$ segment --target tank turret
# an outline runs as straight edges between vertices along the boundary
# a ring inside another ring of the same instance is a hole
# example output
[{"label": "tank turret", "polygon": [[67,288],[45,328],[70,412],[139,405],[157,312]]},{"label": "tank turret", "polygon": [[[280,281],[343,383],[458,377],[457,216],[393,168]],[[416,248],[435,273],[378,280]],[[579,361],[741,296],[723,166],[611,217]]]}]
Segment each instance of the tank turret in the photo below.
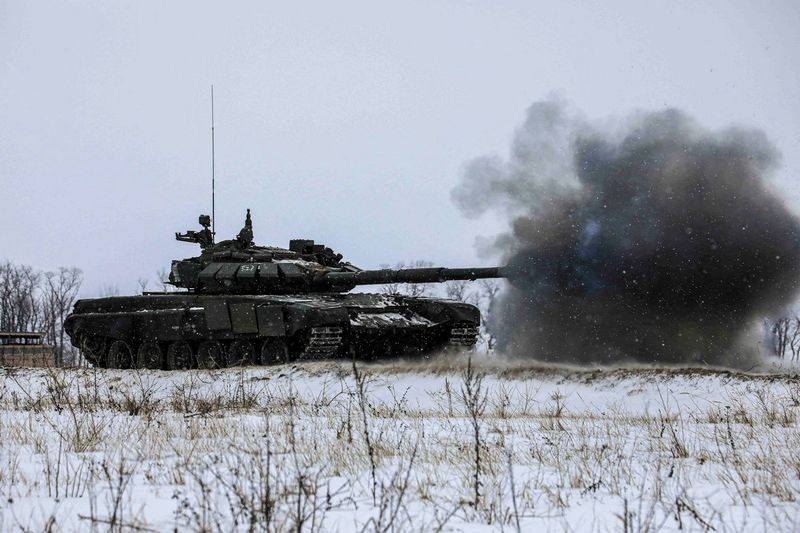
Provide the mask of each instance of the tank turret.
[{"label": "tank turret", "polygon": [[[347,292],[360,285],[407,283],[436,283],[454,280],[468,280],[505,277],[503,267],[457,268],[422,268],[363,270],[347,262],[342,262],[342,256],[331,249],[307,239],[291,240],[288,249],[254,246],[251,214],[248,208],[244,227],[235,239],[214,244],[205,244],[199,239],[187,239],[186,235],[197,235],[203,232],[190,232],[176,235],[177,240],[200,243],[202,250],[201,256],[172,262],[169,282],[175,286],[206,294],[282,294]],[[201,223],[208,220],[200,216]]]}]

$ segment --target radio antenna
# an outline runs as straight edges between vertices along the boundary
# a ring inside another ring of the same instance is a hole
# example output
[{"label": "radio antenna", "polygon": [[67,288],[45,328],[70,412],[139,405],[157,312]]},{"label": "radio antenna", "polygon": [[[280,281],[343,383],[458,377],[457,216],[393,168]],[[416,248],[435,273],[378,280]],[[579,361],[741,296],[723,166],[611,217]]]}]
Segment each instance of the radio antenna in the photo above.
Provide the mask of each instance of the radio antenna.
[{"label": "radio antenna", "polygon": [[212,83],[211,88],[211,127],[212,161],[212,240],[215,235],[215,224],[216,220],[215,215],[215,146],[214,123],[214,87]]}]

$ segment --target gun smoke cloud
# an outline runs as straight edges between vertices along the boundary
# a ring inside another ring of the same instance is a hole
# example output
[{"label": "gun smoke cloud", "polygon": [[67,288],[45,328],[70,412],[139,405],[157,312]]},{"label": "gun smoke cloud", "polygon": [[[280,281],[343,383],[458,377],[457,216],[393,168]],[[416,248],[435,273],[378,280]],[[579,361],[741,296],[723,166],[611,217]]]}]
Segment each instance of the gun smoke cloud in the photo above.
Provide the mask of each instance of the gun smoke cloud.
[{"label": "gun smoke cloud", "polygon": [[768,186],[767,179],[777,167],[780,156],[762,131],[735,127],[710,132],[678,109],[638,113],[621,120],[592,123],[575,114],[563,102],[552,100],[533,104],[515,136],[508,159],[482,157],[468,162],[460,184],[451,192],[454,201],[468,217],[496,210],[509,218],[511,231],[495,238],[486,249],[508,261],[511,286],[492,312],[500,348],[508,353],[567,363],[610,363],[629,362],[687,364],[701,363],[745,367],[753,364],[764,350],[762,320],[779,312],[796,298],[800,265],[800,221]]}]

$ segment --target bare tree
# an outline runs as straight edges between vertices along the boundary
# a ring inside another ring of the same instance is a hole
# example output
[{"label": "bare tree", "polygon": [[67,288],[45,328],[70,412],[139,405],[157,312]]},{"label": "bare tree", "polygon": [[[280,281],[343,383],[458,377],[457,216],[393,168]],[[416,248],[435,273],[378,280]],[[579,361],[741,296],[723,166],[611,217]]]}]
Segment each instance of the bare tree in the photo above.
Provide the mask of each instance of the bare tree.
[{"label": "bare tree", "polygon": [[106,284],[101,288],[99,296],[104,298],[107,297],[112,297],[119,296],[120,292],[119,287],[115,284]]},{"label": "bare tree", "polygon": [[169,284],[169,273],[166,268],[161,268],[156,272],[156,276],[162,292],[172,292],[175,288]]},{"label": "bare tree", "polygon": [[11,292],[9,279],[12,266],[10,262],[0,263],[0,330],[10,329],[8,326],[10,320],[9,316],[11,307]]},{"label": "bare tree", "polygon": [[44,333],[46,343],[57,346],[54,356],[56,364],[63,365],[66,347],[63,326],[64,320],[71,310],[82,282],[82,272],[76,268],[61,268],[57,271],[43,274],[29,266],[23,265],[19,266],[7,261],[0,264],[0,330],[25,332],[40,331]]},{"label": "bare tree", "polygon": [[42,317],[39,293],[41,282],[41,274],[28,266],[17,266],[8,261],[0,265],[0,329],[11,331],[33,331],[40,327]]},{"label": "bare tree", "polygon": [[791,332],[788,336],[788,343],[790,350],[792,354],[792,360],[797,361],[800,356],[800,316],[796,315],[795,316],[792,321],[792,325]]},{"label": "bare tree", "polygon": [[473,282],[466,280],[458,280],[456,281],[450,281],[445,284],[445,296],[450,299],[466,303],[472,303],[476,301],[476,295],[470,291]]},{"label": "bare tree", "polygon": [[137,281],[137,285],[139,289],[139,292],[144,293],[146,290],[149,283],[149,280],[145,278],[140,277]]},{"label": "bare tree", "polygon": [[775,355],[780,358],[785,358],[789,352],[793,361],[800,360],[800,314],[793,317],[786,316],[778,318],[773,321],[768,319],[764,321],[765,328],[770,337],[772,350]]},{"label": "bare tree", "polygon": [[76,267],[69,268],[61,267],[55,272],[47,272],[44,276],[45,282],[44,291],[45,313],[49,319],[50,338],[56,341],[56,364],[61,367],[65,361],[64,355],[65,351],[65,333],[63,327],[64,321],[73,306],[82,282],[82,271]]},{"label": "bare tree", "polygon": [[40,294],[41,292],[42,274],[29,267],[25,267],[24,276],[26,280],[26,292],[23,305],[27,308],[28,313],[26,330],[31,331],[37,331],[43,327],[43,301]]},{"label": "bare tree", "polygon": [[787,317],[782,317],[771,323],[766,321],[772,335],[773,347],[774,352],[779,358],[784,358],[786,350],[789,345],[789,332],[791,328],[791,319]]}]

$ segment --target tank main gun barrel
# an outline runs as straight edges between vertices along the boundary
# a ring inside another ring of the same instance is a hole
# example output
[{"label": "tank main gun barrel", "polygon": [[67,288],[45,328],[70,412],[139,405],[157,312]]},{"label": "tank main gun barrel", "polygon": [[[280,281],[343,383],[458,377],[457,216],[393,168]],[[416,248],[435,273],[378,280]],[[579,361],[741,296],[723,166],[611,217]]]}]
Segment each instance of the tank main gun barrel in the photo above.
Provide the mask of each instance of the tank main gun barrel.
[{"label": "tank main gun barrel", "polygon": [[323,277],[324,281],[332,286],[365,285],[403,283],[432,283],[456,280],[470,280],[507,277],[503,267],[451,268],[435,267],[433,268],[417,268],[366,270],[354,272],[328,272]]}]

